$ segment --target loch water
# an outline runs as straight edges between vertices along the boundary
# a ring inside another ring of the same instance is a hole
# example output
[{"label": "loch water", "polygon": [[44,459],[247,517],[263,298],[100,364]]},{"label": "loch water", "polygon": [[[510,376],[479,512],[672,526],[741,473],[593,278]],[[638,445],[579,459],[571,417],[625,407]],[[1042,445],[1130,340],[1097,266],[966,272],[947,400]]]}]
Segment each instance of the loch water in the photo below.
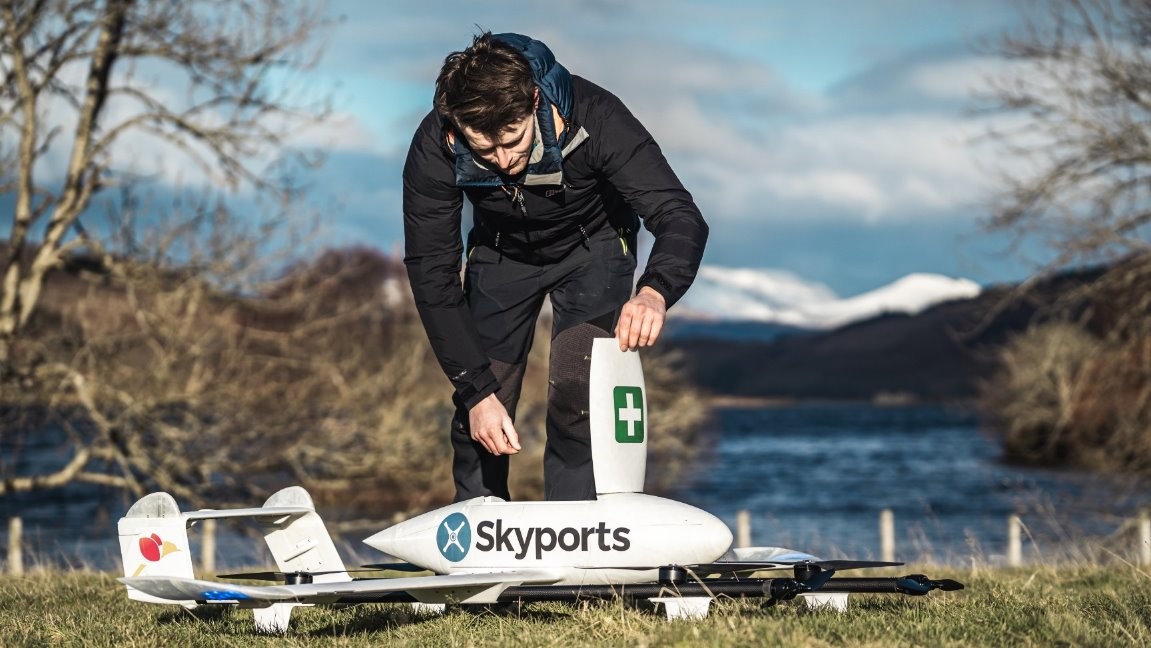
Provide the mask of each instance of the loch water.
[{"label": "loch water", "polygon": [[[927,560],[963,564],[973,559],[995,563],[1005,552],[1008,515],[1019,515],[1026,526],[1027,554],[1033,557],[1053,556],[1066,547],[1115,534],[1151,497],[1151,491],[1130,481],[1084,473],[1019,467],[1001,462],[999,449],[971,411],[936,405],[882,406],[863,404],[816,403],[781,407],[722,408],[716,411],[713,428],[700,442],[696,470],[666,495],[713,512],[735,529],[738,511],[749,511],[753,545],[786,546],[829,558],[879,559],[879,512],[890,508],[895,518],[897,560]],[[0,550],[7,545],[7,520],[14,515],[23,519],[25,552],[35,562],[114,570],[119,564],[115,523],[131,503],[128,497],[106,490],[73,483],[67,489],[0,498]],[[53,437],[61,431],[48,430],[37,437],[43,445],[8,446],[0,434],[0,454],[18,459],[6,465],[20,475],[33,467],[63,463]],[[250,538],[226,537],[219,540],[218,566],[249,566],[262,560]],[[372,561],[372,550],[350,542],[356,560]]]},{"label": "loch water", "polygon": [[1024,467],[1003,462],[1000,447],[971,410],[935,405],[887,406],[860,404],[821,403],[769,408],[729,408],[716,412],[718,436],[708,446],[707,466],[674,492],[672,496],[715,513],[735,529],[737,512],[746,509],[751,519],[752,545],[787,546],[825,557],[879,559],[881,510],[890,509],[895,517],[897,559],[965,563],[973,560],[1000,562],[1006,550],[1009,517],[1017,514],[1025,526],[1026,552],[1034,558],[1063,557],[1123,529],[1151,497],[1151,491],[1136,481],[1081,472]]}]

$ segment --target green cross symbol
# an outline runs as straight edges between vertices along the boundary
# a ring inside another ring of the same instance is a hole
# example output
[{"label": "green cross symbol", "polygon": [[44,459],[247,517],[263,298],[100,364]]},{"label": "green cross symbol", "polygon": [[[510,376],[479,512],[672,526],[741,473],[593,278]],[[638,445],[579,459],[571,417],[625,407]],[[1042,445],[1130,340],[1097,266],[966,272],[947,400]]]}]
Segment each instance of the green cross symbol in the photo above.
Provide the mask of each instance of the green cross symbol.
[{"label": "green cross symbol", "polygon": [[645,431],[645,418],[643,406],[643,393],[641,387],[616,386],[613,393],[614,401],[616,441],[620,443],[643,443]]}]

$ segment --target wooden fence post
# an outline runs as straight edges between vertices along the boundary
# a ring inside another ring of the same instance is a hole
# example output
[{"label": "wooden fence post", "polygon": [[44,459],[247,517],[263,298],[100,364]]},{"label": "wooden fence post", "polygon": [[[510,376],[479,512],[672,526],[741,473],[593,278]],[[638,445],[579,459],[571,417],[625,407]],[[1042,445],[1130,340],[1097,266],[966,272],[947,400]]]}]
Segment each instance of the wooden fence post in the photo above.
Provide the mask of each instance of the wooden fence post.
[{"label": "wooden fence post", "polygon": [[19,516],[10,518],[8,533],[8,551],[7,555],[8,571],[11,576],[21,576],[24,574],[22,554],[22,520]]},{"label": "wooden fence post", "polygon": [[215,563],[216,551],[216,519],[208,519],[202,520],[201,539],[201,571],[203,575],[207,576],[215,573],[216,569]]},{"label": "wooden fence post", "polygon": [[891,509],[883,509],[880,514],[880,530],[881,560],[887,562],[895,562],[895,539],[894,514]]},{"label": "wooden fence post", "polygon": [[1015,515],[1011,515],[1008,519],[1008,539],[1007,556],[1009,566],[1017,567],[1022,565],[1022,557],[1021,534],[1022,522],[1019,516]]},{"label": "wooden fence post", "polygon": [[751,546],[751,531],[750,514],[748,510],[744,509],[737,512],[737,546],[742,548]]},{"label": "wooden fence post", "polygon": [[1139,521],[1140,563],[1145,566],[1151,565],[1151,513],[1146,508],[1140,511]]}]

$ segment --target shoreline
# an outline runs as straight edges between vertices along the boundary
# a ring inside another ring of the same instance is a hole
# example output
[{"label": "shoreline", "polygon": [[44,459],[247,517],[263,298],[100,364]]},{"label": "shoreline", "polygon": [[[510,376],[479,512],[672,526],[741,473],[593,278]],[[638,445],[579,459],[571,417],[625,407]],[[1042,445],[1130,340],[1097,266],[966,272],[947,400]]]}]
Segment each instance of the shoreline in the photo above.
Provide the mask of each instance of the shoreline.
[{"label": "shoreline", "polygon": [[881,392],[870,398],[832,398],[810,397],[766,396],[707,395],[704,400],[711,409],[778,408],[791,407],[803,405],[867,405],[879,407],[931,406],[977,410],[975,403],[970,400],[957,400],[953,401],[924,399],[904,394],[890,394]]}]

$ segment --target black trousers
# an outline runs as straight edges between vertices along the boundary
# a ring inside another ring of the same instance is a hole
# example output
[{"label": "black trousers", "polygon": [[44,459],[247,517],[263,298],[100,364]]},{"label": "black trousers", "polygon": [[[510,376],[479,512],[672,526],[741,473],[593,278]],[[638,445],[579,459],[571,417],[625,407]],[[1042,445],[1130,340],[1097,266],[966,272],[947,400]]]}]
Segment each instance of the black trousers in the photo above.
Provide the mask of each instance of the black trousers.
[{"label": "black trousers", "polygon": [[[517,262],[486,246],[477,246],[469,253],[464,288],[471,314],[499,383],[498,397],[514,421],[527,357],[533,340],[535,325],[545,297],[550,297],[553,314],[544,466],[545,496],[548,500],[596,499],[591,458],[588,393],[592,339],[611,336],[623,304],[631,297],[636,265],[634,241],[624,241],[608,228],[599,232],[558,263],[542,266]],[[510,499],[507,485],[509,457],[492,455],[470,437],[468,412],[458,408],[453,419],[451,433],[454,454],[453,469],[457,502],[486,494]]]}]

